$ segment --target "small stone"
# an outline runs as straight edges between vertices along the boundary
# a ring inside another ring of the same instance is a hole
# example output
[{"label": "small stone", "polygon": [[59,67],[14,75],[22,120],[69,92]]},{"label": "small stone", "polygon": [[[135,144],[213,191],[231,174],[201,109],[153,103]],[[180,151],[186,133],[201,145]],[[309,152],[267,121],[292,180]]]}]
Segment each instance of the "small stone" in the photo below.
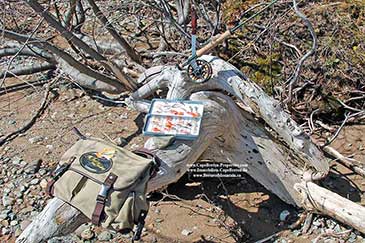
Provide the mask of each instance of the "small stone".
[{"label": "small stone", "polygon": [[17,123],[16,122],[15,120],[9,120],[8,123],[9,125],[13,125]]},{"label": "small stone", "polygon": [[39,184],[39,180],[40,181],[38,178],[34,178],[36,179],[32,179],[30,182],[30,185],[35,185]]},{"label": "small stone", "polygon": [[32,144],[33,144],[43,141],[43,137],[41,136],[38,136],[30,138],[27,140]]},{"label": "small stone", "polygon": [[2,199],[2,203],[4,207],[10,206],[14,204],[15,200],[14,198],[10,197],[8,197],[4,195]]},{"label": "small stone", "polygon": [[119,137],[115,139],[115,144],[116,142],[117,146],[126,146],[124,145],[128,144],[128,142],[125,138],[121,137]]},{"label": "small stone", "polygon": [[14,226],[18,225],[18,221],[17,220],[13,220],[10,222],[10,226]]},{"label": "small stone", "polygon": [[18,237],[22,232],[23,231],[19,228],[16,228],[15,232],[14,233],[15,237]]},{"label": "small stone", "polygon": [[47,187],[48,182],[47,181],[46,179],[42,179],[40,183],[40,185],[42,189],[46,189]]},{"label": "small stone", "polygon": [[29,174],[38,172],[39,169],[42,162],[42,160],[38,159],[39,160],[35,160],[30,163],[29,164],[25,169],[25,172]]},{"label": "small stone", "polygon": [[20,192],[16,192],[15,195],[17,199],[18,197],[18,199],[23,197],[23,193],[19,191]]},{"label": "small stone", "polygon": [[351,243],[356,242],[357,236],[354,232],[351,232],[350,236],[347,241],[347,242]]},{"label": "small stone", "polygon": [[3,220],[7,219],[8,218],[8,214],[2,213],[0,215],[0,221]]},{"label": "small stone", "polygon": [[46,174],[48,172],[44,169],[40,169],[39,172],[40,175],[42,176]]},{"label": "small stone", "polygon": [[124,113],[120,115],[120,119],[128,119],[128,114],[126,113]]},{"label": "small stone", "polygon": [[28,163],[25,161],[21,161],[20,164],[21,167],[25,167]]},{"label": "small stone", "polygon": [[193,233],[192,231],[187,229],[183,229],[181,233],[182,235],[187,236],[188,236]]},{"label": "small stone", "polygon": [[109,241],[113,238],[112,237],[111,233],[107,231],[104,231],[100,233],[97,238],[99,239],[97,240],[104,241]]},{"label": "small stone", "polygon": [[155,219],[156,224],[157,223],[160,223],[164,221],[163,219],[159,218]]},{"label": "small stone", "polygon": [[27,187],[23,185],[22,186],[21,185],[19,189],[20,191],[21,192],[25,192],[26,191],[28,187]]},{"label": "small stone", "polygon": [[12,231],[8,228],[2,228],[2,235],[6,235],[10,233]]},{"label": "small stone", "polygon": [[161,210],[157,208],[155,211],[156,214],[160,214]]},{"label": "small stone", "polygon": [[85,229],[81,234],[81,238],[85,240],[89,240],[93,238],[94,236],[94,232],[89,228]]},{"label": "small stone", "polygon": [[11,189],[9,188],[5,188],[3,191],[4,195],[8,195],[11,191]]},{"label": "small stone", "polygon": [[53,145],[46,145],[46,147],[49,151],[53,151],[54,147]]},{"label": "small stone", "polygon": [[291,213],[287,210],[283,210],[280,214],[279,219],[280,217],[280,221],[286,221],[286,220],[290,214]]},{"label": "small stone", "polygon": [[17,165],[19,165],[21,163],[22,159],[19,157],[14,157],[12,160],[12,164]]},{"label": "small stone", "polygon": [[294,236],[298,237],[301,233],[301,231],[297,230],[295,230],[292,232]]}]

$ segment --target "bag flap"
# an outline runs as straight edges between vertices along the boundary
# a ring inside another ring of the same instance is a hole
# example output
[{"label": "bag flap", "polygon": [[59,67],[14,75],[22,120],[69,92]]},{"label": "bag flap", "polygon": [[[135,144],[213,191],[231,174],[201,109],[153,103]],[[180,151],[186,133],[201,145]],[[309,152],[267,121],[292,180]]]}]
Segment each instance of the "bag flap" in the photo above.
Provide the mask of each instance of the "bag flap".
[{"label": "bag flap", "polygon": [[100,184],[104,182],[106,178],[111,172],[118,176],[118,178],[114,185],[114,190],[121,190],[130,186],[142,176],[145,176],[147,171],[149,171],[152,165],[152,160],[137,155],[127,150],[106,142],[102,140],[94,138],[89,138],[84,140],[80,140],[73,145],[63,156],[60,163],[66,163],[73,157],[77,157],[69,168],[91,179]]}]

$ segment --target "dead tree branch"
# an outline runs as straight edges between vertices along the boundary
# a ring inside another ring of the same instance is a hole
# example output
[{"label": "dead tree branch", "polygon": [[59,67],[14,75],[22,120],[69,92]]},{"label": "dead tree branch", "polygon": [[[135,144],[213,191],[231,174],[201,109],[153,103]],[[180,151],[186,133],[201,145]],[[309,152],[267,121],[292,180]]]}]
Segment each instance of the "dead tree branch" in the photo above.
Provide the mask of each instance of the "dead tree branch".
[{"label": "dead tree branch", "polygon": [[[34,45],[42,49],[44,49],[54,54],[55,58],[61,65],[62,70],[67,73],[74,72],[74,70],[78,70],[78,73],[82,73],[86,76],[93,78],[86,79],[87,83],[96,88],[95,80],[99,80],[99,82],[103,82],[108,85],[106,90],[106,85],[103,86],[103,91],[114,93],[119,93],[125,90],[125,86],[118,80],[109,77],[93,70],[88,67],[80,62],[76,60],[69,54],[61,50],[55,46],[45,41],[40,40],[33,38],[30,39],[32,45]],[[21,42],[25,42],[29,37],[23,35],[6,30],[3,30],[3,34],[5,38],[7,38]],[[77,76],[73,76],[77,82],[79,80],[83,80],[82,78]],[[62,68],[62,63],[67,63],[66,67]],[[60,62],[62,60],[65,62]]]},{"label": "dead tree branch", "polygon": [[141,58],[139,55],[128,43],[115,29],[112,24],[111,24],[103,13],[93,0],[87,0],[90,5],[92,8],[95,14],[100,21],[105,27],[115,40],[119,43],[121,47],[125,49],[128,56],[134,61],[139,64],[143,63],[142,62]]},{"label": "dead tree branch", "polygon": [[37,73],[45,71],[52,69],[54,69],[57,67],[53,64],[47,63],[43,63],[39,64],[35,63],[37,64],[29,65],[21,67],[6,71],[0,72],[0,78],[14,77],[17,76],[28,75]]}]

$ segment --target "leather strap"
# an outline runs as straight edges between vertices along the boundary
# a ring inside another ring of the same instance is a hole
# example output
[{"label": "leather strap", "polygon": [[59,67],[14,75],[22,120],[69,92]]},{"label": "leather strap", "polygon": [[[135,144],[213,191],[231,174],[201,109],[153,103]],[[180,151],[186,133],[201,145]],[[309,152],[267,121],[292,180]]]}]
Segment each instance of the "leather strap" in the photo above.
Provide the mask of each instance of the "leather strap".
[{"label": "leather strap", "polygon": [[71,157],[68,163],[63,164],[57,168],[52,173],[52,178],[48,181],[46,191],[49,194],[47,195],[53,196],[54,194],[54,185],[57,180],[67,171],[70,165],[75,159],[75,157]]},{"label": "leather strap", "polygon": [[102,185],[102,187],[96,199],[96,204],[91,220],[93,224],[98,225],[100,224],[104,210],[105,205],[109,191],[113,188],[113,184],[114,184],[118,177],[114,174],[110,173],[107,177]]}]

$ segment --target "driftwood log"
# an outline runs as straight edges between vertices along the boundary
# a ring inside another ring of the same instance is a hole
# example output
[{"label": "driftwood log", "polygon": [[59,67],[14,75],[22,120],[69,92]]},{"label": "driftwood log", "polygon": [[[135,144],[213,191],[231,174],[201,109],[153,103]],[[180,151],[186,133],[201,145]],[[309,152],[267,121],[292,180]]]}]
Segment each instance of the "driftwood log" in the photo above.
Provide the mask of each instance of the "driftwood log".
[{"label": "driftwood log", "polygon": [[[329,171],[328,161],[310,139],[282,108],[278,102],[266,94],[262,89],[247,78],[232,65],[218,58],[211,56],[201,57],[212,64],[213,72],[212,78],[208,82],[200,84],[192,83],[186,73],[176,67],[170,66],[148,69],[139,80],[145,84],[130,96],[129,102],[130,106],[141,112],[147,112],[150,104],[148,99],[157,89],[168,89],[167,98],[172,99],[180,98],[203,101],[205,108],[201,131],[199,138],[193,141],[178,140],[167,148],[151,147],[151,139],[144,145],[150,148],[157,149],[157,154],[163,161],[158,175],[149,182],[148,190],[153,191],[161,189],[178,180],[187,170],[189,165],[201,158],[213,156],[215,161],[232,163],[238,165],[247,165],[247,173],[256,180],[287,203],[315,212],[328,215],[365,233],[365,208],[315,184],[315,181],[325,177]],[[55,197],[23,232],[16,242],[41,242],[56,236],[64,235],[74,231],[78,226],[88,221],[79,211]]]}]

